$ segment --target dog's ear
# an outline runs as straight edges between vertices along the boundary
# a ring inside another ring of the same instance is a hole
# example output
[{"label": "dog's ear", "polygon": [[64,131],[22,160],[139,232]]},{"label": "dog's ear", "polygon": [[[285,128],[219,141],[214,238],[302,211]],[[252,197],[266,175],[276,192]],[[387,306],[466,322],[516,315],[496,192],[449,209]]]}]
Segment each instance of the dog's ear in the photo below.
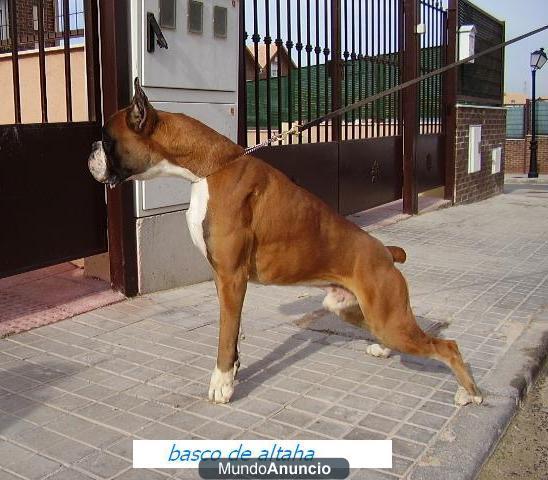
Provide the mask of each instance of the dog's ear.
[{"label": "dog's ear", "polygon": [[130,128],[137,133],[142,133],[149,122],[152,121],[155,116],[154,108],[152,106],[149,102],[147,97],[140,85],[138,77],[136,77],[134,83],[134,96],[131,104],[127,112],[126,120],[129,127]]}]

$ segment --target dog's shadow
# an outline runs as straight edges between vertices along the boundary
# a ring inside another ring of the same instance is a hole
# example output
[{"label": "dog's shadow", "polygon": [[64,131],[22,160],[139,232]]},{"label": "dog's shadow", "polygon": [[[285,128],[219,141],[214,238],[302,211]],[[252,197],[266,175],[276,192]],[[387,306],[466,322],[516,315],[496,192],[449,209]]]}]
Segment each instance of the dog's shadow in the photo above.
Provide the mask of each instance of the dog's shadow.
[{"label": "dog's shadow", "polygon": [[[300,328],[296,332],[262,358],[241,369],[239,376],[239,385],[235,392],[235,398],[247,397],[251,392],[298,361],[306,358],[329,344],[329,336],[336,335],[338,341],[347,339],[349,343],[356,340],[363,340],[373,343],[379,342],[367,330],[349,324],[330,312],[320,307],[323,295],[304,297],[292,302],[284,304],[278,307],[280,312],[297,318],[291,323]],[[436,360],[412,356],[394,351],[390,357],[394,360],[399,357],[399,362],[407,368],[417,371],[433,373],[449,373],[450,371],[444,364]],[[417,321],[423,330],[433,336],[438,336],[449,324],[444,321],[438,321],[418,316]],[[385,361],[390,363],[390,358]]]}]

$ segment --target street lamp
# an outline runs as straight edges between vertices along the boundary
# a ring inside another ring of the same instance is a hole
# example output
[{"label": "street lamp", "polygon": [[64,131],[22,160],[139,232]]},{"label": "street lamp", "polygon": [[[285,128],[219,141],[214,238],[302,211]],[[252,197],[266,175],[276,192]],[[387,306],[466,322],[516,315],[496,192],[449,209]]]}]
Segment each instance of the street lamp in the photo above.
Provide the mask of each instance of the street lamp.
[{"label": "street lamp", "polygon": [[536,71],[541,69],[547,61],[547,56],[543,48],[542,48],[531,53],[530,65],[532,70],[532,118],[531,123],[532,133],[530,149],[530,163],[528,177],[531,178],[538,178],[538,174],[537,153],[538,143],[536,139],[536,114],[535,110],[536,100],[536,94],[535,90],[536,84]]}]

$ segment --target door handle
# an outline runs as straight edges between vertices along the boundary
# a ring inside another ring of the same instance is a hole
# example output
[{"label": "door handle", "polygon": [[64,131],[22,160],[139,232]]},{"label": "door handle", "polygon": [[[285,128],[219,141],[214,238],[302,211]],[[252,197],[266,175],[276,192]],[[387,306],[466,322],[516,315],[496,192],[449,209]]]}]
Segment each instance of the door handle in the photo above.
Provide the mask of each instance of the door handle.
[{"label": "door handle", "polygon": [[168,49],[168,44],[158,23],[153,13],[149,12],[147,14],[147,51],[152,54],[155,50],[155,43],[157,43],[160,48]]}]

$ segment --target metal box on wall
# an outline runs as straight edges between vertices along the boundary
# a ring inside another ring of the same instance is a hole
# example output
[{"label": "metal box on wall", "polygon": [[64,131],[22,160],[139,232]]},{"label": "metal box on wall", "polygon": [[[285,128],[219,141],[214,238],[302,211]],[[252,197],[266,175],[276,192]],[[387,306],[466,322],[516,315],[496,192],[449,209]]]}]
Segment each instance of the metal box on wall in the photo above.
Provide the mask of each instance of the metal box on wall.
[{"label": "metal box on wall", "polygon": [[[201,1],[195,0],[174,1],[160,0],[140,0],[131,3],[132,31],[132,66],[133,76],[139,76],[144,89],[155,108],[176,113],[185,113],[201,121],[233,140],[237,138],[238,35],[238,2],[230,0]],[[175,178],[159,178],[152,180],[135,182],[136,218],[187,209],[190,199],[190,182]],[[149,23],[152,14],[169,48],[163,48],[157,44],[156,38],[150,38]],[[151,39],[154,46],[151,52],[150,43]]]}]

